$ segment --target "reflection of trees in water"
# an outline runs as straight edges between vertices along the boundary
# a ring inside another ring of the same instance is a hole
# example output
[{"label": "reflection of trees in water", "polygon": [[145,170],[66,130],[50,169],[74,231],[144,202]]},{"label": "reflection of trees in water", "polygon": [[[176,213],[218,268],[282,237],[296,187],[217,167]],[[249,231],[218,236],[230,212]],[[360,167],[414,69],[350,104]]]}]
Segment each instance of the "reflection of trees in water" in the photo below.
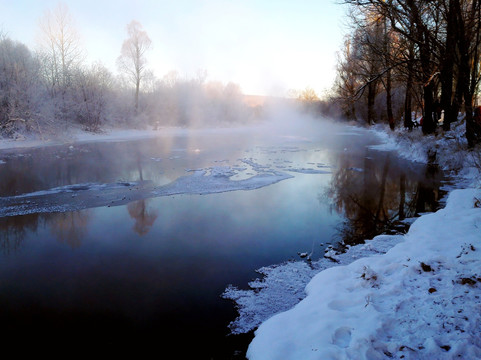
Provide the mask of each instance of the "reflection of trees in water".
[{"label": "reflection of trees in water", "polygon": [[[120,180],[131,181],[136,180],[140,168],[141,173],[140,178],[151,177],[154,181],[160,165],[151,161],[150,157],[159,156],[155,151],[155,143],[147,141],[145,144],[141,142],[102,144],[93,144],[77,145],[73,148],[61,147],[43,148],[23,154],[4,156],[6,160],[0,168],[0,177],[2,181],[0,185],[0,196],[8,196],[28,193],[68,185],[86,183],[108,183]],[[142,162],[146,162],[150,165],[148,169],[141,169]]]},{"label": "reflection of trees in water", "polygon": [[38,214],[32,214],[23,216],[9,217],[0,219],[0,245],[2,252],[6,254],[17,251],[20,247],[26,235],[27,231],[36,231],[40,222],[40,218]]},{"label": "reflection of trees in water", "polygon": [[361,243],[381,233],[388,232],[400,225],[399,221],[425,211],[433,211],[437,209],[439,195],[437,190],[439,186],[436,169],[431,167],[426,172],[424,179],[420,179],[419,174],[409,173],[409,169],[400,169],[391,165],[393,165],[388,154],[382,163],[375,163],[373,159],[365,155],[363,172],[355,167],[355,159],[346,154],[342,154],[339,160],[338,170],[333,174],[327,193],[335,210],[347,218],[339,228],[339,236],[343,243],[351,245]]},{"label": "reflection of trees in water", "polygon": [[414,194],[412,207],[416,215],[424,212],[431,212],[437,210],[438,205],[438,201],[440,197],[439,190],[439,182],[437,178],[439,170],[436,166],[432,165],[428,165],[425,171],[425,177],[424,181],[419,181],[415,194]]},{"label": "reflection of trees in water", "polygon": [[51,216],[48,221],[50,224],[50,231],[56,237],[59,242],[67,244],[73,248],[77,248],[81,246],[82,242],[82,239],[86,233],[87,225],[90,219],[90,215],[88,211],[79,211],[75,212],[71,212],[51,214]]},{"label": "reflection of trees in water", "polygon": [[143,199],[145,200],[141,200],[129,203],[127,207],[130,217],[136,221],[133,228],[135,232],[142,236],[147,234],[157,218],[159,214],[154,210],[148,209],[147,204],[147,200]]},{"label": "reflection of trees in water", "polygon": [[[127,207],[130,217],[136,221],[133,228],[135,232],[142,236],[147,234],[157,218],[159,214],[154,210],[149,210],[147,206],[147,199],[143,199],[138,201],[132,202],[127,205]],[[140,152],[137,150],[136,154],[138,175],[139,180],[142,181],[144,180],[143,176],[143,172]]]},{"label": "reflection of trees in water", "polygon": [[82,244],[82,239],[86,232],[87,225],[90,219],[89,211],[82,211],[78,212],[59,213],[43,214],[34,214],[2,218],[0,220],[0,247],[3,253],[7,254],[19,250],[28,232],[36,233],[41,225],[45,225],[49,227],[51,232],[59,242],[64,243],[74,248],[78,248]]},{"label": "reflection of trees in water", "polygon": [[[0,184],[0,196],[10,196],[44,190],[66,185],[92,182],[105,183],[116,181],[120,179],[134,180],[154,177],[158,172],[157,167],[149,167],[146,172],[142,167],[144,161],[149,159],[153,145],[148,142],[109,144],[107,152],[104,146],[92,145],[76,146],[72,149],[66,147],[52,148],[41,148],[33,152],[14,154],[5,157],[6,161],[0,168],[0,176],[3,180]],[[0,218],[0,248],[2,252],[7,253],[19,249],[28,232],[37,232],[39,226],[43,224],[50,226],[52,235],[56,236],[59,241],[75,248],[81,245],[81,241],[85,233],[89,217],[86,211],[78,212],[43,214],[35,214]],[[147,210],[145,204],[129,205],[129,212],[137,221],[134,228],[140,234],[146,234],[158,215]]]},{"label": "reflection of trees in water", "polygon": [[16,161],[8,161],[4,164],[2,164],[0,171],[0,175],[2,179],[0,183],[0,194],[5,195],[17,195],[20,193],[26,193],[34,191],[39,187],[43,185],[43,180],[38,174],[32,173],[32,169],[35,168],[35,164],[31,156],[26,156]]}]

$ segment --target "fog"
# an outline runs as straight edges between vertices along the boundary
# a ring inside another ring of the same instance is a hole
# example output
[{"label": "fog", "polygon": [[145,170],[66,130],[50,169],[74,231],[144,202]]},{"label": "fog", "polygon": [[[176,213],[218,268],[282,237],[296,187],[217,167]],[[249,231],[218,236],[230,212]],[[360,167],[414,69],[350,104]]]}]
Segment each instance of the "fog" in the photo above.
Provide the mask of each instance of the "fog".
[{"label": "fog", "polygon": [[[343,7],[331,2],[304,1],[301,5],[288,2],[276,3],[260,3],[256,1],[233,2],[216,0],[198,1],[186,0],[174,2],[162,0],[158,1],[84,1],[64,0],[80,38],[87,62],[101,61],[106,67],[115,72],[116,62],[125,34],[125,27],[133,18],[143,24],[154,45],[148,56],[149,66],[159,79],[173,69],[191,78],[199,68],[207,70],[210,80],[239,83],[245,93],[283,96],[289,88],[301,88],[312,85],[319,93],[333,81],[333,69],[335,65],[335,53],[342,42],[342,34],[339,30],[338,21],[344,11]],[[58,5],[58,0],[46,0],[41,2],[19,0],[14,2],[2,2],[2,25],[4,32],[34,50],[37,45],[39,19],[48,11],[52,12]],[[321,36],[333,29],[328,36]]]},{"label": "fog", "polygon": [[[286,97],[290,87],[318,87],[307,82],[299,86],[300,75],[307,73],[319,83],[332,76],[332,69],[321,66],[316,68],[305,65],[313,62],[312,45],[305,54],[305,44],[292,35],[279,36],[289,29],[298,35],[299,29],[279,27],[270,19],[261,16],[265,11],[276,11],[283,18],[287,9],[256,8],[253,4],[230,6],[213,2],[200,7],[198,15],[186,14],[185,9],[172,6],[170,16],[182,22],[189,43],[196,42],[188,47],[179,33],[179,24],[168,21],[169,13],[161,13],[167,27],[171,23],[172,37],[159,42],[159,29],[152,26],[152,20],[146,14],[153,5],[144,5],[138,9],[130,8],[130,15],[142,13],[140,18],[117,23],[115,34],[117,48],[112,66],[112,54],[94,62],[85,42],[105,42],[105,48],[112,46],[112,39],[105,41],[106,32],[113,29],[114,15],[107,20],[111,28],[99,30],[97,39],[85,39],[82,34],[85,29],[84,19],[77,19],[77,13],[84,11],[75,6],[72,10],[65,2],[46,8],[42,12],[35,6],[31,13],[37,12],[35,42],[17,40],[16,32],[10,33],[8,28],[0,29],[0,133],[3,137],[21,139],[34,137],[46,140],[68,134],[79,129],[90,132],[100,132],[113,128],[155,129],[167,127],[218,127],[250,125],[266,119],[266,108],[278,103],[272,96],[251,96],[254,92]],[[177,56],[175,63],[189,62],[189,68],[158,68],[170,52],[159,58],[158,49],[167,45],[184,48]],[[291,55],[278,53],[279,38],[296,42]],[[303,111],[319,114],[320,104],[316,95],[316,101],[308,100]],[[266,92],[254,90],[249,84],[253,79],[262,88],[278,89]],[[247,28],[237,20],[243,15],[254,22]],[[295,16],[298,21],[307,16],[304,10]],[[198,5],[193,3],[185,7],[195,9]],[[99,18],[97,13],[92,15],[92,21]],[[283,32],[273,33],[274,27]],[[161,33],[170,33],[165,27]],[[236,21],[230,23],[233,15]],[[125,6],[120,4],[119,11]]]}]

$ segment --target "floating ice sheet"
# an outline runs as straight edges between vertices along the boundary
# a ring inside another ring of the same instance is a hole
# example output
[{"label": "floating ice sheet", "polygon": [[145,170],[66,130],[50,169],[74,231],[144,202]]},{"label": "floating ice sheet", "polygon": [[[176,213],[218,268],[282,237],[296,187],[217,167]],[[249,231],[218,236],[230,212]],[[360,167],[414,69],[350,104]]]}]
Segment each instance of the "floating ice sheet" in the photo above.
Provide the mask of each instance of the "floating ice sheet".
[{"label": "floating ice sheet", "polygon": [[[151,181],[131,182],[121,182],[104,184],[92,183],[77,184],[53,188],[19,195],[0,198],[0,217],[4,217],[37,213],[73,211],[96,207],[125,205],[130,202],[147,198],[184,194],[209,194],[241,190],[251,190],[264,187],[293,177],[286,173],[262,168],[263,171],[244,179],[238,180],[230,179],[240,171],[228,166],[220,166],[207,169],[191,170],[192,174],[180,177],[171,183],[163,186],[155,186]],[[251,162],[256,168],[261,169],[255,163]]]}]

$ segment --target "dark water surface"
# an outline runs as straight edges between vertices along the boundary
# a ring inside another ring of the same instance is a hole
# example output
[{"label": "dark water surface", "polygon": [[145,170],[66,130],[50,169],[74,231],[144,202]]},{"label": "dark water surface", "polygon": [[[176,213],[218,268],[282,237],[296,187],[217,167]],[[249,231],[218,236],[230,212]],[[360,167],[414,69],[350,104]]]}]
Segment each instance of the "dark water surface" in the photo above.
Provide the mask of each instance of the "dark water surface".
[{"label": "dark water surface", "polygon": [[[349,243],[392,229],[395,221],[422,212],[434,210],[438,205],[443,177],[437,170],[400,159],[393,154],[367,148],[378,141],[371,133],[363,130],[312,124],[302,133],[293,128],[266,132],[259,129],[225,130],[188,130],[159,133],[159,137],[142,140],[78,144],[0,152],[0,201],[16,210],[0,219],[0,322],[7,333],[0,341],[4,347],[26,345],[46,349],[100,349],[114,352],[132,350],[139,354],[149,350],[171,359],[220,359],[243,358],[249,336],[228,336],[227,324],[237,316],[233,304],[220,297],[228,284],[243,288],[256,276],[255,269],[289,260],[300,260],[298,253],[306,252],[318,259],[327,243],[341,241]],[[222,192],[226,182],[280,173],[289,175],[267,186]],[[208,186],[185,188],[175,194],[150,191],[167,186],[181,177],[196,176],[195,169],[204,171]],[[53,210],[42,205],[62,198],[62,204]],[[68,203],[76,204],[78,211],[65,211]]]}]

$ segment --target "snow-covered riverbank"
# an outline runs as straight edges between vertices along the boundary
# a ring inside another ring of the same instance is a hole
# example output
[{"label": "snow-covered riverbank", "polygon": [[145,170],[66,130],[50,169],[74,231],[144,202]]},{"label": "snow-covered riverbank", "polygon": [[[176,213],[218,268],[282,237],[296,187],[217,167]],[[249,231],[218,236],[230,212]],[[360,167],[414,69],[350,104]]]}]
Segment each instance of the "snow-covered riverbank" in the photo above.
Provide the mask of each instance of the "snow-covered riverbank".
[{"label": "snow-covered riverbank", "polygon": [[291,310],[277,315],[262,324],[249,348],[248,355],[249,359],[379,359],[388,357],[399,359],[473,359],[481,357],[481,339],[479,335],[481,324],[481,222],[481,191],[477,189],[454,190],[450,195],[446,207],[436,213],[423,216],[416,221],[400,243],[384,254],[362,258],[346,266],[338,266],[320,272],[308,285],[306,289],[308,296]]},{"label": "snow-covered riverbank", "polygon": [[99,133],[88,132],[78,129],[72,129],[66,134],[53,137],[44,138],[21,136],[15,139],[5,138],[0,138],[0,150],[5,149],[38,148],[36,147],[55,146],[69,144],[106,141],[119,141],[140,139],[156,137],[160,136],[166,132],[172,133],[175,132],[184,132],[187,130],[180,128],[166,128],[168,129],[156,130],[124,129],[109,129]]},{"label": "snow-covered riverbank", "polygon": [[[372,129],[386,140],[378,149],[397,150],[401,155],[416,161],[426,162],[430,160],[427,154],[436,154],[435,160],[444,170],[452,171],[464,189],[451,190],[445,208],[435,213],[422,216],[415,221],[406,235],[391,237],[393,247],[386,252],[380,248],[378,254],[360,258],[347,265],[331,267],[318,273],[306,287],[307,297],[290,310],[278,314],[263,323],[256,332],[247,354],[250,360],[261,359],[450,359],[457,358],[470,359],[481,358],[481,256],[481,191],[479,187],[479,169],[476,165],[479,153],[461,150],[465,147],[461,125],[443,137],[423,137],[416,133],[407,134],[403,133],[390,134],[383,129]],[[382,240],[378,237],[359,247],[369,247],[374,252]]]}]

